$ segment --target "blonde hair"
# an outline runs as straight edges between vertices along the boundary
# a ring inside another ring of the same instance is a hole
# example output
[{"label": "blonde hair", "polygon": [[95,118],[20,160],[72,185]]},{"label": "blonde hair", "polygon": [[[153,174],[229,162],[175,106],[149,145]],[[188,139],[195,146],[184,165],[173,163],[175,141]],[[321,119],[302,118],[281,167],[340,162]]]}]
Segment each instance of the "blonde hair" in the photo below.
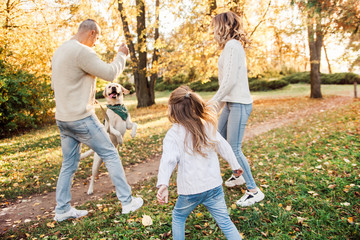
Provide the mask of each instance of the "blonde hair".
[{"label": "blonde hair", "polygon": [[233,12],[229,11],[224,13],[219,14],[214,17],[211,24],[214,29],[214,37],[220,46],[221,49],[223,49],[228,41],[232,39],[235,39],[241,42],[244,48],[250,44],[250,40],[246,37],[246,33],[244,29],[242,19],[238,15]]},{"label": "blonde hair", "polygon": [[[189,133],[191,135],[193,144],[192,148],[195,153],[198,153],[203,156],[207,156],[202,151],[202,147],[214,147],[215,142],[210,139],[206,134],[204,125],[206,121],[214,126],[214,134],[216,133],[217,125],[217,115],[214,107],[206,104],[199,95],[194,92],[187,86],[180,86],[171,93],[168,104],[169,106],[169,115],[168,115],[170,122],[174,123],[178,123],[185,127],[186,131],[186,140]],[[190,147],[185,143],[185,149]]]}]

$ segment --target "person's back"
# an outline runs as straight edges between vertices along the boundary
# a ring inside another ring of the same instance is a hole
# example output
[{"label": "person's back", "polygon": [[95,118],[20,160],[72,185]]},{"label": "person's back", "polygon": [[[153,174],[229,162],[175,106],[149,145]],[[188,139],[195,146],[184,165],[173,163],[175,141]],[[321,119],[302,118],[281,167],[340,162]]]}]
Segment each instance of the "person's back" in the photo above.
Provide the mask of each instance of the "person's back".
[{"label": "person's back", "polygon": [[52,85],[55,94],[56,108],[56,119],[64,121],[74,121],[88,116],[93,113],[93,105],[95,90],[95,86],[96,82],[95,77],[90,75],[81,69],[79,62],[85,59],[79,59],[79,56],[88,54],[86,52],[93,53],[92,49],[80,43],[76,40],[72,39],[65,42],[55,51],[52,61]]},{"label": "person's back", "polygon": [[163,154],[160,162],[157,185],[159,189],[157,197],[160,204],[167,203],[169,180],[172,173],[176,166],[178,166],[177,183],[177,187],[179,196],[173,211],[173,220],[172,224],[173,236],[174,240],[181,240],[185,239],[185,221],[189,214],[200,204],[204,205],[215,219],[227,238],[236,240],[241,238],[235,226],[232,222],[227,211],[222,185],[222,181],[219,162],[217,152],[229,163],[235,174],[240,175],[242,171],[230,146],[227,142],[216,130],[216,113],[214,107],[204,103],[200,96],[194,93],[187,86],[181,86],[172,92],[169,99],[169,120],[174,123],[171,129],[167,133],[163,142]]}]

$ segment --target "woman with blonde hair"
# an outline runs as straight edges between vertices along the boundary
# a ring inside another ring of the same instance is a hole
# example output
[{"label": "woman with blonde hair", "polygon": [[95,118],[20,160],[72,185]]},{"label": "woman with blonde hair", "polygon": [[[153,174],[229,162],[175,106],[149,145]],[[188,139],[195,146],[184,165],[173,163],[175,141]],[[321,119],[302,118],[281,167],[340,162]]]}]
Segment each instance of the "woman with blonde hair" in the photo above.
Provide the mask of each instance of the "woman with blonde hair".
[{"label": "woman with blonde hair", "polygon": [[241,18],[231,11],[216,15],[212,21],[212,26],[214,30],[214,37],[222,51],[218,60],[219,89],[210,101],[215,102],[219,104],[219,110],[224,107],[221,113],[218,124],[218,131],[230,144],[240,165],[244,171],[243,175],[239,177],[233,175],[224,183],[228,187],[232,187],[246,183],[247,189],[243,197],[238,200],[236,204],[243,207],[252,205],[264,199],[264,195],[257,186],[252,175],[250,167],[248,162],[242,151],[242,142],[246,125],[252,109],[253,100],[250,94],[247,73],[246,57],[244,49],[250,42],[246,37]]},{"label": "woman with blonde hair", "polygon": [[229,163],[235,175],[240,177],[242,170],[229,144],[216,130],[217,120],[217,116],[214,108],[206,104],[199,95],[191,91],[189,87],[181,86],[173,91],[170,96],[168,104],[169,120],[174,124],[167,133],[163,141],[163,151],[160,163],[157,184],[158,189],[157,198],[159,203],[163,204],[168,202],[168,189],[170,176],[177,165],[177,191],[179,195],[173,211],[172,224],[173,239],[177,240],[181,240],[185,239],[185,222],[188,216],[198,205],[203,204],[211,214],[227,238],[233,240],[241,239],[240,234],[231,220],[228,213],[222,186],[222,179],[220,171],[220,166],[217,154],[218,153]]}]

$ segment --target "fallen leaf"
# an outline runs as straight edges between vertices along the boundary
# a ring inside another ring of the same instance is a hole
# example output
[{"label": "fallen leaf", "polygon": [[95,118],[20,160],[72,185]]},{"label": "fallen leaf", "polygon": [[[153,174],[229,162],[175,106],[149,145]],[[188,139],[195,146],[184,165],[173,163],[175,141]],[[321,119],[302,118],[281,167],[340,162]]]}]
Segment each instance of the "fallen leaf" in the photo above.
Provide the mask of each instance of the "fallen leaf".
[{"label": "fallen leaf", "polygon": [[143,226],[149,226],[153,224],[152,218],[151,217],[147,215],[143,215],[142,222]]},{"label": "fallen leaf", "polygon": [[45,225],[47,225],[47,227],[52,228],[56,227],[55,226],[54,222],[49,222]]}]

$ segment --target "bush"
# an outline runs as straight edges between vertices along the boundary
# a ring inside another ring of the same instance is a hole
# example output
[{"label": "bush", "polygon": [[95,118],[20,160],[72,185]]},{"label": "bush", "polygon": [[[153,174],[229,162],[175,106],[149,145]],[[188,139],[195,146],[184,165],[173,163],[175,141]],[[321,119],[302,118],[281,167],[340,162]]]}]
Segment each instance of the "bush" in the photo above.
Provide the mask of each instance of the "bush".
[{"label": "bush", "polygon": [[249,85],[250,91],[267,91],[272,90],[279,89],[288,85],[290,84],[286,81],[282,80],[273,80],[269,81],[261,79],[257,79],[259,80],[255,80],[249,81]]},{"label": "bush", "polygon": [[41,124],[54,121],[52,109],[54,108],[55,104],[53,100],[52,91],[49,83],[51,79],[47,76],[43,76],[37,77],[34,75],[21,70],[14,70],[0,61],[0,125],[2,126],[0,130],[0,138],[9,136],[27,129],[34,128]]},{"label": "bush", "polygon": [[[329,74],[321,73],[321,83],[324,84],[352,84],[356,81],[358,83],[360,83],[360,76],[354,73],[349,72],[347,73],[339,73]],[[310,72],[299,72],[284,77],[280,79],[291,83],[310,83]]]},{"label": "bush", "polygon": [[181,73],[174,76],[170,79],[163,80],[162,77],[160,81],[160,78],[159,78],[155,86],[155,90],[158,91],[164,91],[168,90],[171,91],[182,85],[185,85],[188,81],[188,79],[186,75]]},{"label": "bush", "polygon": [[189,84],[188,85],[192,90],[197,92],[206,91],[217,91],[219,87],[218,80],[218,78],[214,76],[215,77],[210,77],[209,81],[205,82],[198,81],[192,82]]}]

